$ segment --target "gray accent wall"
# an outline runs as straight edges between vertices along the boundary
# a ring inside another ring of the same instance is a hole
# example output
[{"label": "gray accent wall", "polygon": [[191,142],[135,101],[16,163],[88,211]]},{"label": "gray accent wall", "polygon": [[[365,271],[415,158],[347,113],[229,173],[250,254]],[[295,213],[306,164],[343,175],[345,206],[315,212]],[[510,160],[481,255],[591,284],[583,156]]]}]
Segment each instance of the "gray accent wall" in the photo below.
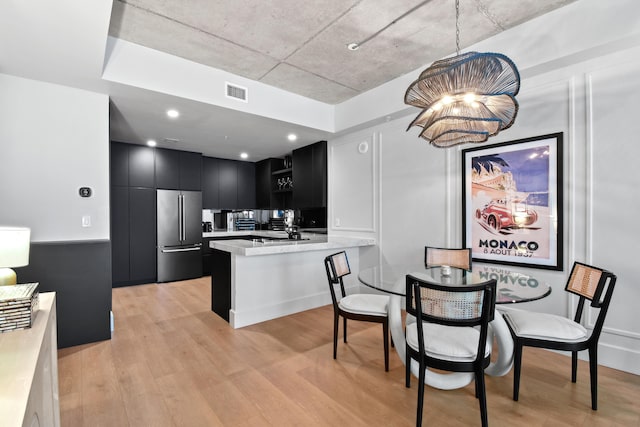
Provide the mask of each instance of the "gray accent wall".
[{"label": "gray accent wall", "polygon": [[109,241],[81,241],[77,242],[61,242],[31,243],[29,266],[15,269],[20,283],[39,282],[39,292],[55,291],[57,295],[57,323],[58,347],[61,348],[103,340],[110,339],[111,281],[111,251]]}]

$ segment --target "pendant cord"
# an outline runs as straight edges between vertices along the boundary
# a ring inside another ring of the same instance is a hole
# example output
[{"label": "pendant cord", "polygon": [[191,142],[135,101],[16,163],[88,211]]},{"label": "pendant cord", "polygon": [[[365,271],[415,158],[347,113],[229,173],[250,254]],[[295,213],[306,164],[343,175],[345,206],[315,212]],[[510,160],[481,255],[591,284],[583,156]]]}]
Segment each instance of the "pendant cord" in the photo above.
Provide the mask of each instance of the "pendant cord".
[{"label": "pendant cord", "polygon": [[455,23],[456,21],[456,55],[459,56],[460,54],[460,40],[459,19],[459,0],[455,1],[456,14],[456,18]]}]

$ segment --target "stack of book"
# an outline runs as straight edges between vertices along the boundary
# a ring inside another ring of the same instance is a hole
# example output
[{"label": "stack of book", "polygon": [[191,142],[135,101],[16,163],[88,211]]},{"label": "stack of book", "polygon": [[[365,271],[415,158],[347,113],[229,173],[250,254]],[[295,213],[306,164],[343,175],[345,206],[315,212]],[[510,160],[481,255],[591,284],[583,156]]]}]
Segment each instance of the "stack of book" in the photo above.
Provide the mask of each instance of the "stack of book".
[{"label": "stack of book", "polygon": [[12,330],[31,328],[38,308],[38,283],[29,283],[27,284],[21,284],[6,286],[0,286],[0,333]]}]

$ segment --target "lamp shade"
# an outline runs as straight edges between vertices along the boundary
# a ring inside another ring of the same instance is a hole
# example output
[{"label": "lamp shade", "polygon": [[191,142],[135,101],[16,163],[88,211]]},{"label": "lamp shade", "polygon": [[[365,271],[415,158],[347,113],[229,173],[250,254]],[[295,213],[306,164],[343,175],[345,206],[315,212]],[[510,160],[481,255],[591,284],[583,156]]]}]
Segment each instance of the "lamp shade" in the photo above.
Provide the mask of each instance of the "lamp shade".
[{"label": "lamp shade", "polygon": [[520,75],[514,63],[504,55],[496,53],[467,52],[454,57],[440,60],[435,62],[420,74],[419,78],[410,85],[405,94],[405,103],[422,109],[407,130],[413,126],[422,127],[421,137],[438,147],[448,147],[464,143],[480,143],[513,125],[518,109],[518,104],[515,98],[520,88]]},{"label": "lamp shade", "polygon": [[30,229],[19,227],[0,227],[0,268],[4,268],[19,267],[28,265],[29,259],[30,237]]}]

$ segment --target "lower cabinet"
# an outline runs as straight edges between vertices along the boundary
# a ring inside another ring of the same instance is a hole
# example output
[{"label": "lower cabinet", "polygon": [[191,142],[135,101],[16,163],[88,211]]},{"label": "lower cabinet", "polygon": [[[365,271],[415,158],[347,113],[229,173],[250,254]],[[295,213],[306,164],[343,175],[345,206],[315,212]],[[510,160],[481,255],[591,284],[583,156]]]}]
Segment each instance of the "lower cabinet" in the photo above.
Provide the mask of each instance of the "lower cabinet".
[{"label": "lower cabinet", "polygon": [[156,278],[156,239],[157,235],[156,224],[156,190],[151,188],[129,188],[129,235],[130,261],[129,280],[139,283],[155,282]]},{"label": "lower cabinet", "polygon": [[211,280],[212,284],[211,301],[211,310],[228,322],[229,320],[229,312],[231,308],[231,253],[213,249],[211,257]]},{"label": "lower cabinet", "polygon": [[155,282],[156,278],[156,190],[152,188],[124,187],[114,186],[111,190],[111,216],[112,277],[113,287],[144,283]]}]

